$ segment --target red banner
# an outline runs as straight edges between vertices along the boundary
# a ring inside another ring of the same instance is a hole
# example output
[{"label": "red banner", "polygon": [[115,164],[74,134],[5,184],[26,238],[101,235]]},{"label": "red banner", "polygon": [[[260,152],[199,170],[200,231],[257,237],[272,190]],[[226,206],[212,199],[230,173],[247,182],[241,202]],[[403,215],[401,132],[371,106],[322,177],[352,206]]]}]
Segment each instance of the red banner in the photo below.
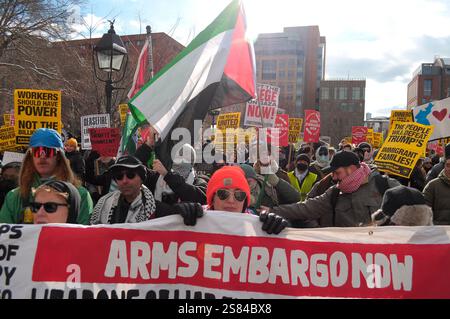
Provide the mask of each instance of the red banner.
[{"label": "red banner", "polygon": [[366,142],[367,140],[368,129],[367,127],[359,126],[353,126],[352,129],[352,144],[357,145],[363,142]]},{"label": "red banner", "polygon": [[304,139],[303,137],[304,142],[308,143],[312,142],[314,143],[319,142],[320,132],[320,113],[319,111],[311,110],[305,110],[305,122]]},{"label": "red banner", "polygon": [[101,156],[110,157],[116,157],[118,149],[120,145],[120,141],[121,135],[119,128],[90,128],[89,130],[90,138],[92,149],[98,152]]},{"label": "red banner", "polygon": [[32,275],[33,282],[67,282],[69,265],[77,265],[82,271],[82,283],[151,285],[156,284],[182,284],[222,290],[275,294],[293,297],[305,296],[349,298],[450,298],[450,277],[447,270],[450,264],[450,244],[370,244],[290,240],[281,238],[247,237],[231,235],[182,231],[148,231],[128,229],[45,227],[40,233]]},{"label": "red banner", "polygon": [[274,132],[269,127],[268,132],[268,144],[272,144],[276,146],[280,146],[284,147],[289,145],[289,115],[287,114],[280,114],[276,116],[274,128],[277,128],[276,132]]}]

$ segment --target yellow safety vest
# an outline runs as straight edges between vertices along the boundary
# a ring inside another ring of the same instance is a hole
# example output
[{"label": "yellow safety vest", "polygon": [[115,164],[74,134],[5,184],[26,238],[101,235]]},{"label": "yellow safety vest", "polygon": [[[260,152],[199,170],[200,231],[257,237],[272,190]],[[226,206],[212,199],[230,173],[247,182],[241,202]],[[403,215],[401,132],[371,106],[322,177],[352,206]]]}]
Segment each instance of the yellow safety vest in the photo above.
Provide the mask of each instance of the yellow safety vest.
[{"label": "yellow safety vest", "polygon": [[300,193],[301,197],[301,201],[303,201],[306,199],[307,195],[311,190],[313,186],[317,179],[317,175],[313,173],[309,172],[308,173],[304,180],[301,189],[300,186],[299,181],[296,176],[295,171],[291,171],[293,172],[288,173],[290,184]]}]

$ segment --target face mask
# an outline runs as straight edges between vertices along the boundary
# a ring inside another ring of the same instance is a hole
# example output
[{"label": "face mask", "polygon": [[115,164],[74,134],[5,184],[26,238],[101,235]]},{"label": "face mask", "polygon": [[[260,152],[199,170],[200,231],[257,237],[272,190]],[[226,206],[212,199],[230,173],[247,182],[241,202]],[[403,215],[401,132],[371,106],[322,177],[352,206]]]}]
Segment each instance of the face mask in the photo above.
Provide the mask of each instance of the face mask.
[{"label": "face mask", "polygon": [[303,163],[299,163],[298,165],[297,163],[297,169],[301,172],[303,172],[307,170],[308,169],[308,165]]}]

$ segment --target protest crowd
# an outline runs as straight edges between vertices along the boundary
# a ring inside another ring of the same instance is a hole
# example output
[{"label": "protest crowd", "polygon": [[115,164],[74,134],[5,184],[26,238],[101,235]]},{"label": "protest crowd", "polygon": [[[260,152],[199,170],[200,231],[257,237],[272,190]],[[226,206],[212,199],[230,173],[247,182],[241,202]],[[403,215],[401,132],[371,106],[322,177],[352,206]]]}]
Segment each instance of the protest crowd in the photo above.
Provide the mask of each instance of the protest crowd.
[{"label": "protest crowd", "polygon": [[[373,286],[392,289],[384,297],[403,297],[402,292],[422,297],[413,276],[412,257],[423,262],[423,253],[415,243],[448,247],[445,225],[450,225],[450,139],[437,126],[419,122],[416,111],[399,110],[403,118],[392,113],[390,129],[384,134],[367,127],[354,127],[349,136],[334,145],[320,135],[320,111],[302,110],[304,118],[291,118],[278,109],[280,88],[255,81],[252,47],[245,45],[244,32],[234,32],[243,13],[239,1],[233,1],[221,15],[236,15],[215,20],[228,22],[218,27],[210,27],[169,65],[147,85],[134,81],[132,90],[122,102],[126,109],[122,122],[111,123],[111,114],[80,115],[80,129],[63,130],[61,92],[16,88],[14,94],[14,109],[2,127],[9,140],[0,150],[0,262],[10,262],[7,267],[0,264],[0,282],[16,279],[15,292],[22,290],[22,278],[34,285],[29,294],[34,297],[40,293],[62,295],[57,284],[48,289],[46,283],[64,283],[67,265],[73,265],[72,256],[101,271],[87,271],[86,284],[142,284],[199,285],[204,289],[227,287],[247,297],[253,293],[292,296],[377,297],[365,272],[367,265],[384,264],[382,280]],[[214,123],[204,121],[209,111],[236,104],[243,104],[246,111],[241,123],[241,113],[221,113]],[[31,264],[8,276],[18,246],[14,240],[22,244],[19,257]],[[220,29],[225,34],[221,49],[195,50],[201,41],[215,46]],[[317,276],[317,258],[329,258],[329,269]],[[438,296],[450,297],[450,290],[437,285]],[[177,138],[177,128],[192,134],[187,140]],[[76,295],[89,292],[65,287],[63,292]],[[170,289],[171,297],[178,298],[183,287]],[[447,251],[433,248],[435,261]],[[222,272],[211,270],[219,267],[217,254],[223,256]],[[220,219],[221,224],[206,224],[209,217]],[[359,288],[363,271],[368,289]],[[195,135],[198,121],[205,134]],[[158,293],[166,298],[170,291],[164,287]],[[0,299],[8,295],[0,284]],[[232,53],[208,56],[226,49]],[[342,251],[332,251],[333,245],[342,245]],[[73,249],[59,245],[59,240],[70,244]],[[411,229],[418,230],[418,236],[408,236]],[[401,242],[395,243],[396,232],[400,232]],[[437,239],[426,237],[441,231]],[[151,290],[145,296],[155,297],[157,293]],[[196,73],[186,73],[194,64]],[[306,277],[306,268],[316,273]],[[1,250],[11,249],[8,258]],[[383,245],[391,240],[398,246]],[[81,253],[93,244],[86,256]],[[404,248],[409,250],[397,260]],[[146,68],[141,60],[138,67]]]}]

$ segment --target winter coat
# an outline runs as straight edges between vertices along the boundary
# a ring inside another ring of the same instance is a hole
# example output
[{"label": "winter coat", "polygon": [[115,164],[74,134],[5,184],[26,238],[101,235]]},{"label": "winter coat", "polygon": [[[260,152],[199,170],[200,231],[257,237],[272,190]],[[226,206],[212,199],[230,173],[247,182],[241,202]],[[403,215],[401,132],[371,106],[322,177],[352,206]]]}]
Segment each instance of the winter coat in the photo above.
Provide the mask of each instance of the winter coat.
[{"label": "winter coat", "polygon": [[[19,224],[24,223],[24,217],[25,211],[30,209],[24,201],[20,195],[20,188],[16,188],[7,194],[4,204],[0,211],[0,223]],[[80,208],[77,220],[77,224],[89,225],[90,216],[92,212],[93,208],[93,204],[91,196],[88,192],[84,187],[80,186],[78,190],[81,197]],[[44,182],[40,178],[36,176],[35,180],[32,186],[33,188],[37,188]],[[28,203],[32,201],[31,193],[29,198]]]},{"label": "winter coat", "polygon": [[[173,194],[169,194],[167,199],[163,199],[163,203],[164,202],[171,205],[180,202],[194,202],[199,203],[202,205],[206,205],[206,195],[207,181],[202,178],[197,176],[195,177],[193,185],[187,184],[182,176],[175,172],[168,172],[164,178],[164,180],[174,193]],[[151,190],[154,192],[156,185],[149,185]]]},{"label": "winter coat", "polygon": [[450,179],[446,176],[444,171],[441,171],[438,177],[426,185],[424,191],[423,191],[427,205],[431,207],[433,211],[433,221],[435,225],[450,225]]},{"label": "winter coat", "polygon": [[82,180],[84,180],[85,176],[85,162],[80,152],[78,151],[75,151],[71,152],[66,152],[65,155],[68,160],[69,160],[72,171]]},{"label": "winter coat", "polygon": [[[90,184],[101,187],[100,197],[108,194],[110,188],[111,182],[111,176],[107,173],[103,172],[101,175],[96,175],[95,168],[95,163],[100,156],[96,151],[92,151],[86,160],[85,181]],[[98,163],[108,167],[115,163],[112,159],[108,164]]]},{"label": "winter coat", "polygon": [[260,205],[265,206],[271,208],[275,206],[287,204],[291,204],[300,201],[300,193],[286,181],[280,178],[276,186],[272,186],[267,182],[265,182],[265,177],[261,175],[257,175],[257,181],[260,188],[260,192],[262,192],[264,186],[264,192],[261,201]]},{"label": "winter coat", "polygon": [[440,173],[444,168],[444,161],[441,160],[439,163],[434,166],[433,167],[428,173],[425,181],[425,185],[427,184],[434,179],[438,177]]},{"label": "winter coat", "polygon": [[[301,202],[289,205],[283,205],[272,209],[271,212],[291,220],[295,220],[308,221],[321,219],[321,227],[328,227],[334,226],[339,227],[356,227],[369,224],[371,221],[371,215],[380,208],[383,196],[378,191],[375,181],[374,176],[379,174],[379,171],[374,171],[369,175],[367,183],[363,184],[356,192],[349,194],[340,193],[335,208],[335,225],[333,225],[333,218],[332,195],[336,186],[332,186],[323,194],[317,197],[309,199],[305,202]],[[389,178],[388,183],[389,188],[401,185],[396,180]]]}]

